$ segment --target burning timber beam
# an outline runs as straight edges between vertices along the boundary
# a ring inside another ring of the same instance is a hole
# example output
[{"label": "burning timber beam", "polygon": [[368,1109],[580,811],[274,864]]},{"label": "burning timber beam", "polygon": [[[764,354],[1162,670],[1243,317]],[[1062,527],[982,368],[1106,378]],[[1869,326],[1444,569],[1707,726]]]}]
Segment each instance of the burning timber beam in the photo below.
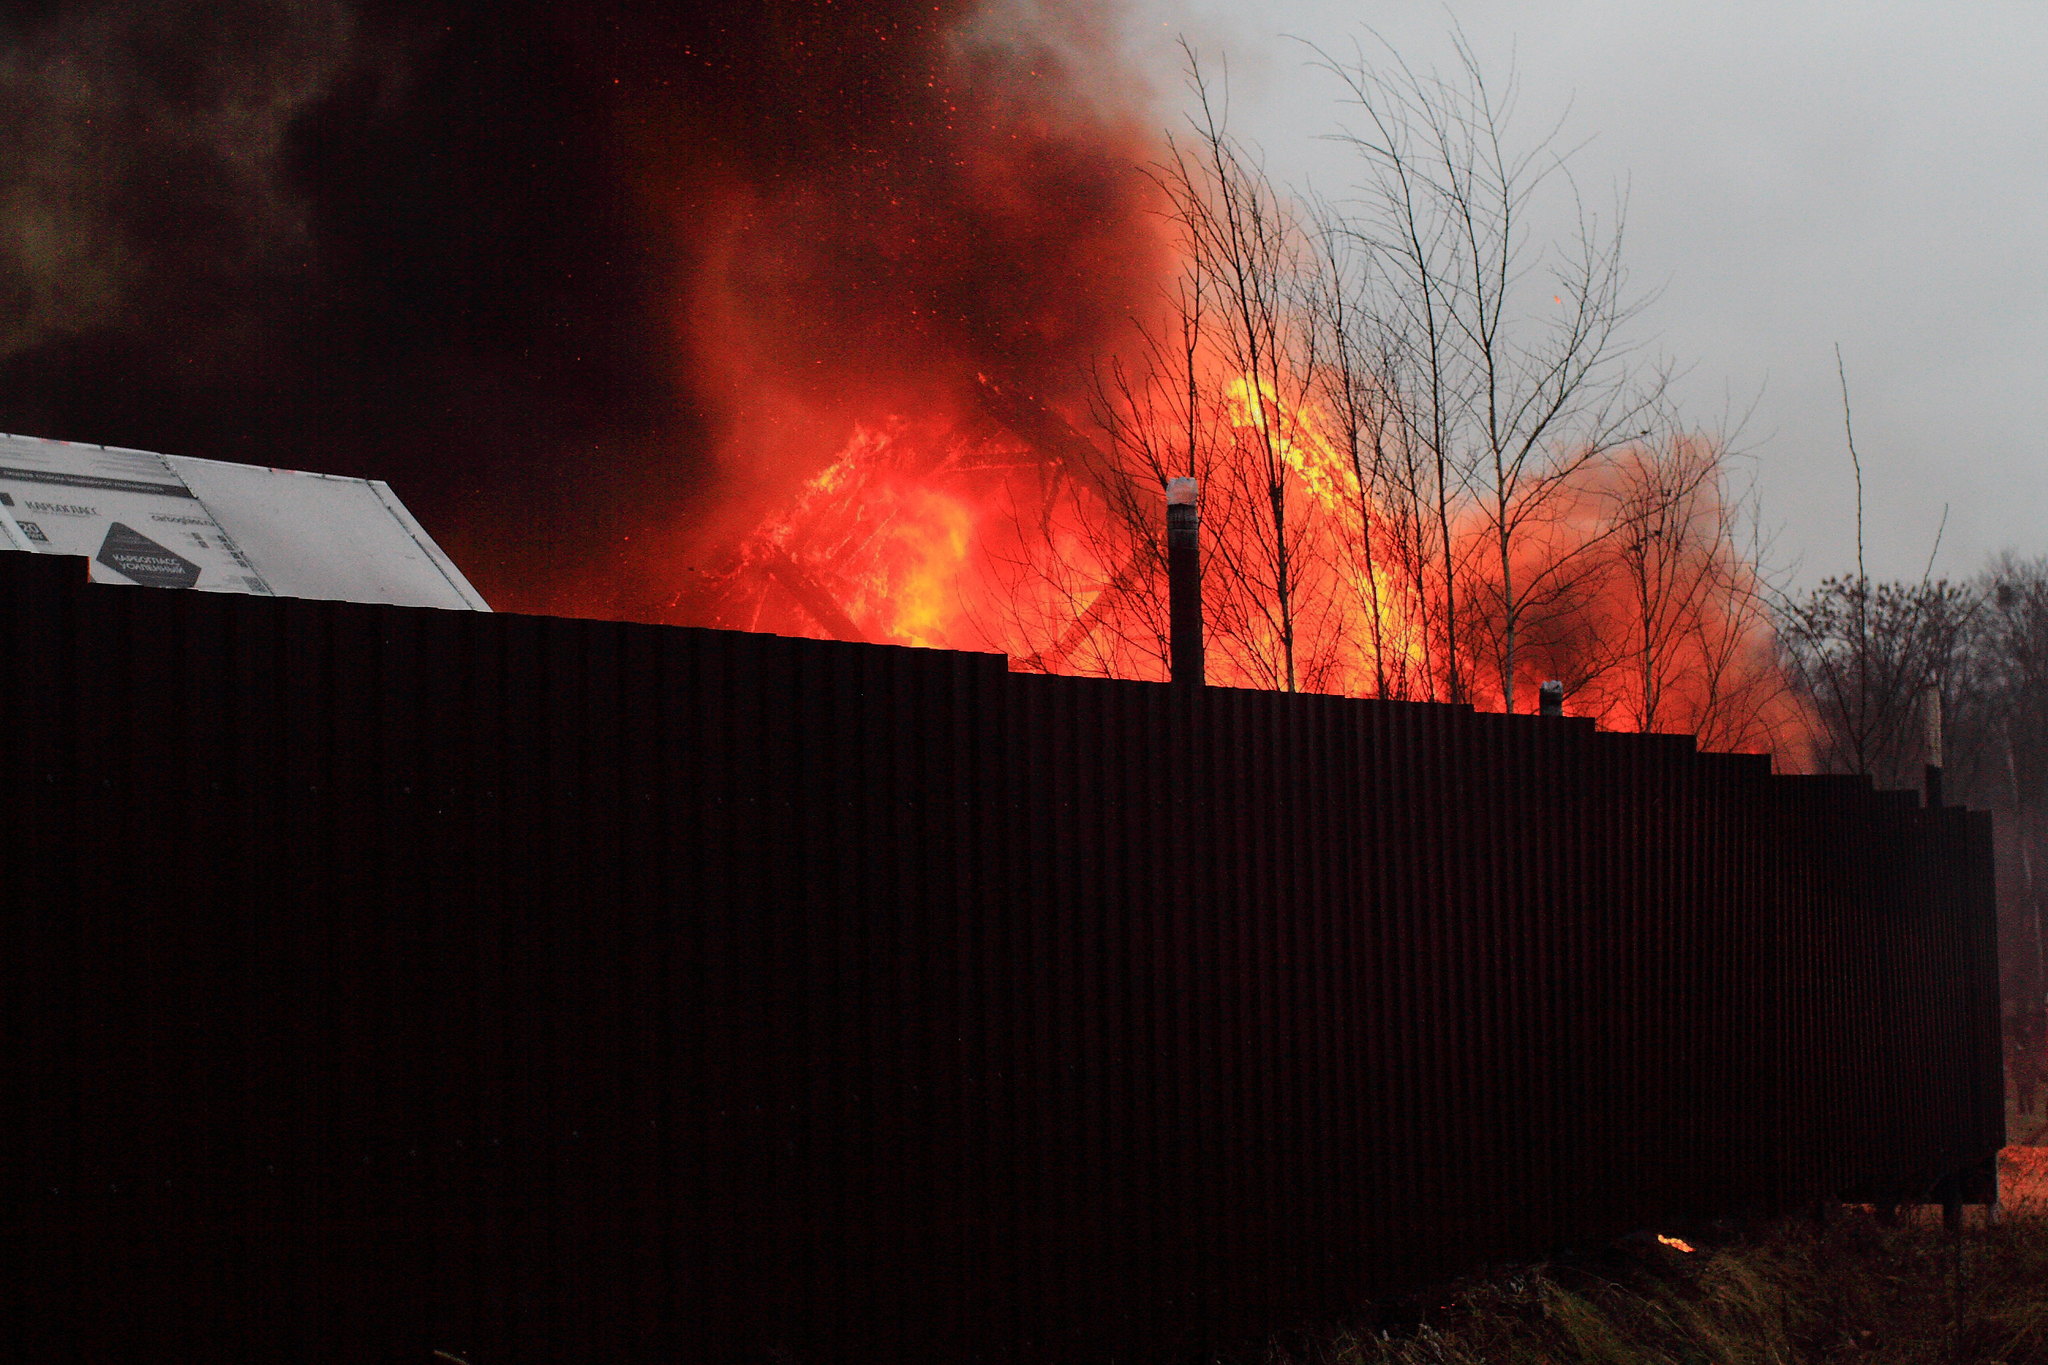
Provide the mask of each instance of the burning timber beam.
[{"label": "burning timber beam", "polygon": [[1112,578],[1066,628],[1050,648],[1019,660],[1028,669],[1054,673],[1083,644],[1118,597],[1135,583],[1144,566],[1142,553],[1134,550]]},{"label": "burning timber beam", "polygon": [[[981,409],[988,419],[1009,431],[1044,458],[1056,461],[1073,477],[1089,486],[1109,505],[1116,506],[1116,491],[1108,474],[1109,462],[1099,447],[1038,398],[985,376],[977,376]],[[832,594],[786,551],[778,551],[759,562],[760,570],[786,590],[811,619],[834,639],[866,643],[868,636],[837,602]],[[1098,619],[1110,593],[1106,593],[1063,633],[1059,643],[1030,661],[1050,671],[1078,648]],[[1125,586],[1141,565],[1135,552],[1120,570],[1112,589]]]},{"label": "burning timber beam", "polygon": [[[1057,461],[1073,477],[1089,486],[1108,507],[1120,506],[1122,492],[1110,476],[1111,462],[1098,446],[1038,398],[983,375],[977,376],[983,412],[1046,457]],[[1082,644],[1116,596],[1128,588],[1143,567],[1143,552],[1134,548],[1110,583],[1050,649],[1032,657],[1028,662],[1049,672],[1058,667]],[[1174,628],[1174,675],[1200,681],[1203,672],[1198,567],[1192,570],[1197,576],[1191,608],[1180,601],[1181,588],[1175,578],[1171,618]],[[1195,555],[1193,480],[1174,480],[1189,485],[1187,506],[1177,509],[1189,522],[1181,536],[1183,555]],[[1182,619],[1191,611],[1195,619],[1191,628]],[[1175,530],[1170,525],[1169,540],[1174,543]]]},{"label": "burning timber beam", "polygon": [[789,592],[818,625],[840,641],[868,643],[865,633],[818,583],[785,553],[777,552],[762,563],[765,571]]},{"label": "burning timber beam", "polygon": [[1099,447],[1038,398],[982,375],[977,376],[983,409],[989,416],[1045,456],[1059,461],[1074,477],[1088,484],[1111,508],[1119,505],[1117,491],[1109,476],[1110,463]]}]

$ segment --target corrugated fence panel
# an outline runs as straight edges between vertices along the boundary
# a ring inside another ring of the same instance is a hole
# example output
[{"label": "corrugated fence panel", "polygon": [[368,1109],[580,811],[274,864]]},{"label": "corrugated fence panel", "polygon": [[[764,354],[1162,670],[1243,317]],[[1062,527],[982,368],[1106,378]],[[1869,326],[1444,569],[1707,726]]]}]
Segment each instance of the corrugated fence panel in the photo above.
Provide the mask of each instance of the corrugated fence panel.
[{"label": "corrugated fence panel", "polygon": [[1763,760],[1696,753],[1690,741],[1448,707],[1012,675],[997,658],[689,630],[90,586],[73,561],[0,555],[1,704],[14,765],[2,787],[1,1094],[18,1140],[5,1171],[6,1282],[25,1291],[34,1357],[567,1360],[1141,1359],[1325,1314],[1466,1268],[1698,1218],[1832,1198],[1981,1198],[2002,1132],[1989,820],[1842,779],[1774,777]]}]

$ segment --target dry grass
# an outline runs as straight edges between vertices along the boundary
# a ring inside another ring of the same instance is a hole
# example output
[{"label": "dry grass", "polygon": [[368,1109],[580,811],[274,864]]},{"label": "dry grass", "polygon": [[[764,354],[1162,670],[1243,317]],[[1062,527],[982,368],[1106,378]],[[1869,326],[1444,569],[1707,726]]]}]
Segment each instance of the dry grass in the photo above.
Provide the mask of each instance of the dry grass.
[{"label": "dry grass", "polygon": [[1454,1287],[1409,1316],[1393,1315],[1379,1328],[1334,1331],[1264,1351],[1264,1365],[1808,1365],[1848,1361],[1878,1365],[2048,1365],[2048,1149],[2009,1149],[2004,1171],[2006,1214],[1990,1227],[1972,1210],[1960,1235],[1944,1230],[1938,1210],[1919,1210],[1887,1228],[1868,1209],[1844,1208],[1824,1226],[1807,1219],[1697,1236],[1690,1254],[1643,1236],[1595,1260],[1553,1264]]}]

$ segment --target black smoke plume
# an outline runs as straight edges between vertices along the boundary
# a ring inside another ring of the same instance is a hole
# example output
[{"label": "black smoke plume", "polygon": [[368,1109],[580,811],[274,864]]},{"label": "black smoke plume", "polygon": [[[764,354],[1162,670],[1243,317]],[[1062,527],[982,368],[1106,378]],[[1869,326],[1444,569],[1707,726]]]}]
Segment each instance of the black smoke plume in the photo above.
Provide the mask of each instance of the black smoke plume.
[{"label": "black smoke plume", "polygon": [[989,368],[1056,395],[1144,295],[1153,264],[1130,107],[1143,93],[1104,62],[1108,20],[1090,6],[990,9],[962,3],[523,4],[349,0],[134,0],[12,7],[0,24],[0,430],[388,479],[499,608],[654,618],[674,596],[672,552],[737,486],[769,491],[802,471],[736,476],[754,431],[778,425],[822,438],[859,405],[947,391]]}]

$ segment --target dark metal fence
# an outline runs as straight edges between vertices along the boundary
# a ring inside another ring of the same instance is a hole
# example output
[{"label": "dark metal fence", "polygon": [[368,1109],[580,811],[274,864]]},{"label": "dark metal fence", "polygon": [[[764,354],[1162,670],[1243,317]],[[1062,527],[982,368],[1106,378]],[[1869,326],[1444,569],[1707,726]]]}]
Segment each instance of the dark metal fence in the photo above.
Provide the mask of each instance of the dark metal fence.
[{"label": "dark metal fence", "polygon": [[1989,820],[1843,780],[1773,777],[1762,759],[1696,753],[1690,741],[1436,706],[1013,675],[994,657],[615,624],[87,585],[78,562],[0,554],[4,1076],[6,1265],[40,1359],[529,1360],[1144,1359],[1470,1267],[1645,1228],[1826,1197],[1928,1198],[1977,1177],[2003,1140]]}]

